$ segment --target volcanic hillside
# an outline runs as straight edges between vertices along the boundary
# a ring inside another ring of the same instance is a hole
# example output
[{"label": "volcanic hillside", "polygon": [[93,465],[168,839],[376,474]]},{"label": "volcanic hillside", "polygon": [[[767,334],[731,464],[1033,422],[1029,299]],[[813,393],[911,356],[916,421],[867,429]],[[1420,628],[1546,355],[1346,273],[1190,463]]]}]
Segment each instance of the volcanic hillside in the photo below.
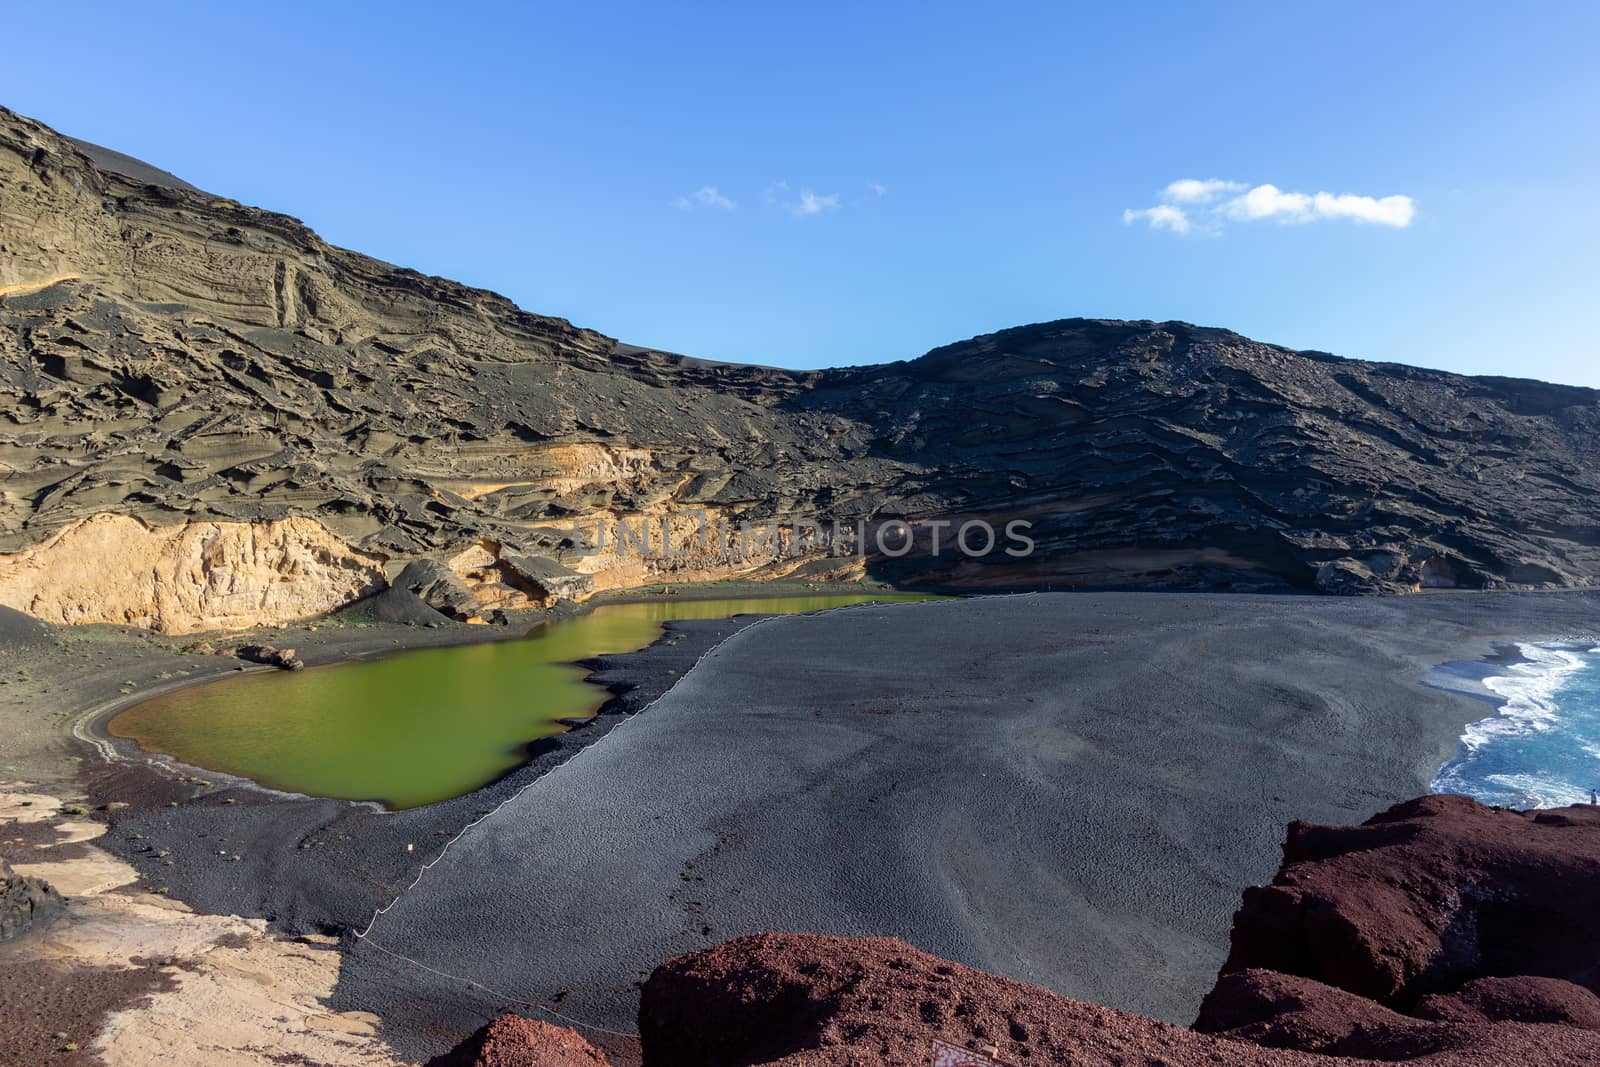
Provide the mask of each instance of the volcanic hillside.
[{"label": "volcanic hillside", "polygon": [[[175,631],[276,622],[326,611],[400,581],[459,619],[649,582],[841,572],[964,586],[1067,585],[1390,592],[1440,587],[1589,586],[1600,573],[1600,392],[1503,378],[1473,378],[1284,349],[1184,323],[1065,320],[1009,330],[938,349],[914,361],[811,373],[707,362],[622,343],[480,291],[330,246],[296,220],[207,194],[157,169],[0,110],[0,601],[54,621],[118,621]],[[903,557],[795,551],[787,540],[748,547],[692,536],[705,522],[920,520],[921,548]],[[931,556],[932,520],[1030,521],[1033,554],[972,559],[949,548]],[[683,554],[582,550],[600,526],[668,524]]]}]

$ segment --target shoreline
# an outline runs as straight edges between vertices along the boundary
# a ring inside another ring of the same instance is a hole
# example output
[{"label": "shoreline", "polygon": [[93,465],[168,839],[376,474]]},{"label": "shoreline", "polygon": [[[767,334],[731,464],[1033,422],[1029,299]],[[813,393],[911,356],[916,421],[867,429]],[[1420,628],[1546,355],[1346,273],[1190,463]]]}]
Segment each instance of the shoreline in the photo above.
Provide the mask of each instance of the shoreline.
[{"label": "shoreline", "polygon": [[[1496,786],[1504,793],[1510,783],[1495,781],[1502,772],[1480,778],[1462,772],[1499,740],[1515,740],[1544,729],[1539,723],[1558,725],[1564,708],[1552,700],[1574,676],[1582,673],[1590,657],[1600,653],[1596,638],[1572,636],[1521,641],[1498,647],[1494,655],[1476,663],[1444,664],[1437,670],[1447,688],[1454,681],[1493,707],[1492,713],[1465,725],[1454,756],[1441,767],[1429,785],[1435,792],[1468,795],[1487,805],[1521,811],[1588,802],[1590,785],[1576,786],[1559,774],[1546,778],[1547,769],[1524,766],[1518,774],[1524,784],[1521,804],[1496,796]],[[1559,796],[1549,790],[1566,791],[1570,786],[1571,794]]]},{"label": "shoreline", "polygon": [[[130,804],[112,819],[106,849],[134,864],[148,882],[166,873],[170,894],[208,913],[260,915],[282,934],[336,934],[360,926],[405,883],[435,848],[424,843],[446,839],[603,739],[675,685],[705,653],[739,631],[774,617],[748,613],[724,619],[668,621],[653,641],[639,650],[579,660],[586,682],[596,686],[597,712],[559,733],[530,741],[524,761],[500,777],[460,796],[413,808],[390,810],[375,802],[342,800],[276,790],[250,780],[188,765],[171,757],[144,753],[118,761],[90,780],[87,791],[96,808],[118,802]],[[256,859],[264,874],[297,865],[296,873],[253,895],[234,878],[219,884],[203,866],[190,877],[150,869],[146,842],[162,839],[172,859],[188,853],[209,867],[214,843],[227,840],[227,825],[242,819],[273,827],[270,835],[257,827],[250,836],[310,838],[318,842],[309,848],[279,848]],[[325,908],[283,910],[269,901],[302,896],[323,901]],[[360,892],[341,885],[352,860],[365,874]],[[117,840],[118,827],[131,831]]]},{"label": "shoreline", "polygon": [[[614,596],[602,595],[530,616],[527,612],[504,626],[454,624],[431,629],[402,624],[380,624],[369,640],[331,646],[316,641],[302,656],[309,670],[385,660],[417,652],[528,640],[546,627],[568,623],[607,608],[639,604],[733,600],[776,600],[801,596],[906,595],[891,588],[832,587],[818,583],[769,583],[757,593],[745,587],[750,583],[700,583],[687,594],[652,594],[646,590],[625,590]],[[172,754],[146,749],[135,739],[112,734],[107,727],[119,715],[151,700],[188,688],[220,683],[243,675],[275,672],[281,668],[228,658],[212,669],[114,698],[80,712],[72,721],[72,737],[93,749],[104,763],[141,763],[184,779],[202,780],[288,799],[334,800],[388,815],[393,811],[382,801],[324,797],[278,788],[240,774],[188,762]],[[600,655],[573,660],[571,667],[590,670],[581,680],[596,687],[592,712],[553,719],[570,733],[585,727],[607,710],[630,683],[598,683],[595,665],[611,657]],[[526,760],[490,781],[440,803],[467,798],[493,787],[500,779],[519,772]],[[664,620],[656,633],[643,647],[615,655],[632,655],[665,638],[672,620]],[[539,744],[553,739],[545,736],[526,741],[530,761]],[[766,618],[754,609],[730,617]],[[250,642],[229,634],[222,644]]]},{"label": "shoreline", "polygon": [[[463,795],[419,808],[391,811],[375,801],[339,800],[280,790],[237,775],[188,764],[169,755],[144,751],[132,740],[111,736],[102,726],[126,709],[162,694],[243,674],[279,669],[227,660],[177,681],[117,697],[77,714],[71,724],[71,738],[101,754],[102,764],[81,764],[76,780],[96,808],[119,802],[130,783],[112,768],[140,769],[176,785],[199,785],[204,793],[250,793],[266,805],[284,802],[343,806],[362,813],[391,817],[443,808],[500,803],[503,783],[542,775],[601,738],[674,686],[682,674],[669,670],[649,685],[638,675],[651,672],[652,650],[686,641],[702,654],[765,615],[751,614],[730,619],[667,622],[651,644],[632,652],[579,660],[577,666],[590,668],[583,681],[597,685],[603,694],[594,715],[570,723],[564,732],[528,743],[528,759],[501,777]],[[518,618],[508,628],[445,623],[436,630],[398,624],[356,622],[373,632],[314,644],[304,657],[310,666],[319,667],[399,655],[418,650],[523,639],[541,627],[584,615],[607,605],[657,602],[667,598],[634,589],[611,595],[603,594],[522,626]],[[1453,649],[1451,660],[1434,663],[1418,682],[1488,702],[1501,699],[1481,686],[1440,685],[1437,676],[1457,666],[1502,666],[1520,638],[1484,638],[1467,648]],[[692,600],[796,596],[794,583],[763,583],[759,589],[738,588],[742,583],[704,583],[683,595]],[[1588,591],[1488,594],[1450,592],[1427,598],[1371,598],[1392,603],[1459,602],[1482,596],[1589,596]],[[1327,598],[1246,594],[1212,594],[1231,601],[1253,598],[1311,603],[1327,603]],[[1182,593],[1112,594],[1137,597],[1185,597]],[[1027,594],[1000,593],[966,599],[1004,598]],[[1073,592],[1047,595],[1085,597],[1099,594]],[[816,583],[803,583],[804,592],[817,593]],[[1441,769],[1455,757],[1442,759]],[[227,798],[236,806],[243,798]]]},{"label": "shoreline", "polygon": [[[690,664],[682,661],[762,617],[753,613],[734,619],[666,623],[646,649],[578,662],[596,691],[597,713],[572,729],[530,745],[526,760],[505,776],[462,797],[406,812],[388,812],[376,804],[312,798],[137,750],[108,762],[73,728],[85,719],[104,722],[127,706],[166,690],[274,668],[242,664],[230,658],[180,655],[161,634],[103,625],[68,631],[0,611],[0,673],[53,673],[48,663],[74,659],[80,645],[104,650],[105,667],[69,675],[81,684],[65,689],[51,680],[0,686],[0,726],[45,735],[28,759],[0,760],[0,782],[50,796],[46,806],[85,812],[99,835],[92,848],[103,864],[129,865],[126,891],[204,916],[239,917],[262,923],[263,951],[309,937],[338,937],[362,922],[415,873],[412,845],[423,855],[512,792],[596,742],[678,679]],[[606,605],[663,599],[629,590],[504,628],[443,623],[437,628],[371,622],[360,617],[318,621],[305,658],[320,665],[423,649],[519,639],[548,622],[571,619]],[[818,588],[818,583],[784,584],[760,590],[734,587],[738,599],[876,591],[855,585]],[[38,713],[42,701],[81,708],[71,719]],[[229,638],[276,640],[291,627]],[[131,677],[144,682],[136,691],[105,698]],[[727,586],[711,586],[693,599],[725,599]],[[219,855],[218,843],[237,850],[238,863]],[[302,642],[303,629],[279,644]],[[126,1005],[113,996],[106,1010]],[[145,834],[146,820],[161,829]]]},{"label": "shoreline", "polygon": [[[308,668],[383,659],[420,650],[522,640],[544,626],[584,616],[602,607],[673,600],[762,599],[861,592],[863,584],[788,581],[750,582],[734,580],[673,585],[671,593],[652,592],[655,585],[604,591],[578,603],[564,602],[551,609],[513,613],[508,626],[457,623],[438,616],[438,628],[372,619],[375,597],[356,602],[325,616],[296,623],[238,631],[219,631],[173,636],[138,628],[99,623],[81,627],[41,626],[54,631],[114,632],[159,644],[181,640],[190,645],[214,641],[222,645],[256,643],[271,635],[294,634],[295,646]],[[74,712],[69,731],[74,741],[96,752],[104,762],[144,761],[188,775],[207,775],[283,797],[304,797],[309,795],[273,789],[247,778],[186,763],[166,754],[145,751],[132,741],[109,734],[103,726],[124,711],[159,696],[243,674],[273,671],[280,668],[206,654],[184,678],[105,699]],[[870,591],[973,598],[1002,597],[1057,592],[1066,595],[1116,594],[1121,590],[1071,589],[962,590],[954,589],[901,590],[885,583],[874,583]],[[1387,600],[1461,599],[1489,595],[1561,597],[1591,595],[1593,590],[1522,590],[1508,593],[1449,590],[1426,591],[1409,597],[1373,598]],[[1490,641],[1490,650],[1477,657],[1437,664],[1433,671],[1493,658],[1496,647],[1514,641]],[[1317,601],[1325,598],[1299,593],[1265,594],[1229,593],[1216,595],[1232,597],[1262,596]],[[1183,591],[1153,590],[1127,593],[1138,596],[1186,596]],[[346,632],[351,626],[370,633],[351,635]],[[375,805],[375,801],[345,801],[352,804]],[[1469,688],[1451,690],[1473,696]]]},{"label": "shoreline", "polygon": [[[1421,601],[1242,596],[1042,594],[843,614],[821,627],[793,617],[743,632],[616,743],[547,777],[504,817],[468,836],[375,926],[376,952],[355,944],[336,1005],[378,1012],[394,1045],[414,1054],[438,1051],[426,1034],[475,1027],[493,1012],[486,997],[383,956],[384,951],[560,1011],[591,1026],[628,1029],[635,1002],[622,986],[665,957],[757,929],[803,929],[833,935],[892,934],[947,959],[1093,1001],[1186,1024],[1220,963],[1239,893],[1277,870],[1284,826],[1298,818],[1344,826],[1421,793],[1477,710],[1471,701],[1417,684],[1438,663],[1493,651],[1493,641],[1600,626],[1596,597],[1532,601],[1511,596]],[[606,851],[591,850],[595,798],[605,794]],[[604,908],[586,907],[593,886],[606,886]],[[614,798],[605,783],[630,783]]]},{"label": "shoreline", "polygon": [[[456,799],[396,813],[368,805],[284,794],[201,770],[204,787],[171,763],[161,768],[146,760],[78,763],[72,781],[95,806],[115,806],[92,816],[109,830],[97,845],[136,869],[140,886],[184,902],[202,914],[259,918],[278,936],[343,936],[349,965],[349,936],[415,878],[418,867],[485,812],[516,800],[518,813],[535,808],[551,787],[593,771],[593,758],[554,778],[548,776],[664,694],[673,693],[674,722],[646,715],[648,737],[674,738],[695,727],[678,686],[711,647],[740,637],[692,680],[696,691],[720,688],[755,646],[747,632],[762,615],[669,623],[644,650],[583,661],[588,681],[604,688],[603,707],[583,725],[533,744],[526,764],[488,786]],[[1304,646],[1326,661],[1322,645],[1356,640],[1383,651],[1369,666],[1319,667],[1321,680],[1293,680],[1295,687],[1332,695],[1374,684],[1359,672],[1381,668],[1403,705],[1434,706],[1443,716],[1432,729],[1452,731],[1437,753],[1423,739],[1403,761],[1424,784],[1442,764],[1484,697],[1420,684],[1443,665],[1502,655],[1504,643],[1569,635],[1576,624],[1600,636],[1600,598],[1590,594],[1467,594],[1424,598],[1344,599],[1240,594],[1039,593],[1034,597],[983,597],[944,603],[970,605],[957,613],[993,614],[995,602],[1051,604],[1063,623],[1084,631],[1086,644],[1129,641],[1128,662],[1144,664],[1142,649],[1182,632],[1151,621],[1200,609],[1213,622],[1202,643],[1223,642],[1183,667],[1198,682],[1249,665],[1260,648],[1229,635],[1249,633],[1259,617],[1284,617],[1307,627]],[[409,1055],[425,1049],[417,1032],[419,996],[443,998],[433,1013],[463,1027],[475,1011],[454,991],[422,986],[363,966],[341,978],[335,1002],[343,1009],[372,1011],[385,1018],[381,1030]],[[485,640],[518,639],[500,629],[380,626],[337,631],[314,651],[318,663]],[[1342,808],[1290,802],[1286,791],[1249,834],[1255,853],[1275,857],[1284,822],[1300,818],[1349,821],[1365,817],[1378,798]],[[884,676],[915,692],[940,692],[927,673],[962,661],[961,643],[933,613],[906,616],[931,642],[956,642],[946,655]],[[588,839],[596,819],[611,821],[609,793],[607,801],[551,831],[576,841]],[[840,650],[819,660],[855,670],[876,655],[873,643],[835,642]],[[1038,693],[1016,677],[996,675],[991,699],[1021,706]],[[147,661],[169,663],[158,639],[117,640]],[[653,742],[636,730],[601,751],[609,761]],[[1128,803],[1120,798],[1076,802],[1074,819]],[[520,820],[501,820],[464,840],[481,847]],[[694,819],[695,805],[667,794],[659,811]],[[657,876],[648,864],[613,885],[613,894]],[[207,674],[167,682],[194,685],[235,673],[230,660]],[[710,878],[707,891],[739,884],[744,877],[726,872]],[[708,737],[684,750],[704,755],[730,743]],[[783,651],[768,666],[792,671],[800,654]],[[155,684],[113,702],[119,707],[151,696]],[[1246,883],[1266,875],[1230,867],[1229,878]],[[968,638],[993,641],[1007,635],[1001,631],[972,630]],[[778,697],[768,683],[748,697],[758,703]],[[868,621],[864,618],[821,628],[839,634]],[[96,675],[103,686],[126,672],[115,666]],[[592,902],[593,884],[563,891]],[[1162,705],[1152,696],[1134,705],[1143,714]],[[1259,666],[1262,678],[1283,678],[1267,660]],[[1102,669],[1092,657],[1078,666],[1097,678]],[[1175,788],[1213,790],[1208,777]],[[1009,635],[1024,644],[1037,636],[1026,627]],[[818,695],[819,709],[849,697]],[[1189,952],[1218,951],[1203,938]],[[1005,973],[1005,960],[976,959]],[[484,875],[497,885],[504,873],[492,868]],[[460,864],[455,853],[435,874]],[[790,634],[799,619],[779,618]],[[1223,649],[1247,650],[1244,662]],[[1394,642],[1372,642],[1386,632]]]},{"label": "shoreline", "polygon": [[[174,921],[192,942],[202,942],[217,919],[233,937],[218,944],[224,955],[239,951],[252,958],[305,958],[308,944],[318,946],[322,963],[271,994],[313,1004],[338,1028],[372,1049],[373,1064],[416,1063],[415,1058],[394,1052],[378,1030],[374,1013],[330,1008],[348,952],[350,935],[415,877],[418,864],[487,810],[606,736],[687,671],[689,658],[763,617],[747,617],[668,624],[664,633],[643,651],[595,660],[589,676],[611,694],[600,714],[586,726],[560,735],[510,775],[465,797],[395,813],[351,802],[270,793],[252,783],[229,784],[207,771],[210,787],[143,760],[84,768],[75,790],[37,802],[64,812],[81,811],[98,836],[91,844],[94,871],[109,865],[126,872],[116,893],[184,914]],[[93,969],[65,971],[67,987],[96,991],[79,1024],[65,1028],[88,1049],[79,1026],[91,1024],[129,1032],[117,1019],[143,1011],[129,984],[87,984]],[[219,953],[202,947],[210,955],[150,965],[151,975],[171,971],[178,986],[190,980],[251,988],[255,980],[224,967],[219,976],[205,961]],[[297,1042],[298,1011],[285,1021],[266,1004],[253,1009],[250,1023],[267,1036],[237,1048],[241,1055],[284,1039]],[[48,943],[29,938],[0,948],[0,960],[16,957],[31,965],[32,946],[57,943],[58,936],[47,933]],[[138,928],[123,934],[130,957],[160,955],[140,947]],[[25,991],[0,989],[0,1016]],[[16,848],[31,859],[32,844],[0,845],[0,858]],[[157,998],[161,1011],[181,1010],[183,1004]],[[618,1067],[629,1063],[627,1045],[618,1049]],[[38,967],[58,967],[47,958]]]}]

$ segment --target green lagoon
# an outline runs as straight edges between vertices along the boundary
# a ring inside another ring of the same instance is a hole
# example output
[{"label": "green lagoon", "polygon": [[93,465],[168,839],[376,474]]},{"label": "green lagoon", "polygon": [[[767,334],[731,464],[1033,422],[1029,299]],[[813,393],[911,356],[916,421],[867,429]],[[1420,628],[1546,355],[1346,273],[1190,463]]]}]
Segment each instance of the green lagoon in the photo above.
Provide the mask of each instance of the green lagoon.
[{"label": "green lagoon", "polygon": [[295,672],[254,673],[177,690],[128,709],[109,722],[109,733],[136,741],[146,751],[168,754],[193,765],[244,777],[273,788],[316,796],[376,801],[396,810],[462,795],[495,780],[525,761],[529,742],[563,731],[559,719],[593,714],[608,698],[604,690],[583,680],[588,671],[575,663],[592,656],[633,651],[650,644],[670,620],[722,618],[742,613],[793,614],[868,602],[922,600],[921,596],[852,594],[773,598],[661,601],[600,606],[590,613],[540,627],[526,638],[416,651]]}]

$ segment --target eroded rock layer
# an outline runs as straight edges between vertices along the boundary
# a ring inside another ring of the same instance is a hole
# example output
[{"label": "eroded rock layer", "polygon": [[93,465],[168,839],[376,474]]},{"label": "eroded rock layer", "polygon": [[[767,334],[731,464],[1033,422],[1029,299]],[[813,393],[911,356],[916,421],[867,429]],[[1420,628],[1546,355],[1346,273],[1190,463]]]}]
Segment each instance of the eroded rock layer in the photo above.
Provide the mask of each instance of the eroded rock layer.
[{"label": "eroded rock layer", "polygon": [[0,858],[0,942],[10,941],[36,927],[44,925],[59,915],[65,907],[64,899],[49,883],[39,879],[17,875],[4,860]]},{"label": "eroded rock layer", "polygon": [[177,633],[281,623],[320,614],[387,587],[381,557],[350,547],[315,519],[302,516],[257,521],[195,522],[155,527],[129,515],[99,514],[64,528],[42,544],[0,558],[0,603],[53,623],[117,622]]},{"label": "eroded rock layer", "polygon": [[[149,528],[312,518],[349,553],[383,560],[390,578],[414,558],[448,563],[480,548],[491,557],[471,595],[485,611],[567,594],[521,585],[503,559],[545,560],[601,589],[658,581],[787,574],[823,549],[694,533],[752,522],[917,520],[920,549],[902,557],[858,545],[844,552],[883,576],[981,586],[1031,583],[1387,592],[1443,587],[1591,585],[1600,571],[1600,392],[1379,365],[1259,344],[1227,331],[1170,323],[1069,320],[1019,328],[942,348],[907,363],[809,373],[701,361],[633,346],[517,307],[505,298],[333,248],[296,220],[212,196],[117,154],[83,147],[36,123],[0,109],[0,551],[17,574],[17,555],[103,516],[133,517]],[[960,553],[945,528],[941,554],[930,554],[937,519],[1030,522],[1031,554]],[[133,598],[79,618],[151,618]],[[195,629],[211,617],[165,613],[159,624]],[[603,526],[614,534],[607,549],[586,552]]]}]

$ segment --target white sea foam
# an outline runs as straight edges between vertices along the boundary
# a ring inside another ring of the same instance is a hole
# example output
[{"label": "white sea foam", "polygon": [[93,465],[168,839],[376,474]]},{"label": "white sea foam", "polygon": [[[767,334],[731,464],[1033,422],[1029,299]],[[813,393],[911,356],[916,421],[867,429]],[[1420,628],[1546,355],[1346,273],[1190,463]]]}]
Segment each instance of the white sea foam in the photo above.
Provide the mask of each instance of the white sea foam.
[{"label": "white sea foam", "polygon": [[1504,700],[1497,714],[1469,725],[1462,737],[1469,751],[1506,736],[1549,730],[1558,720],[1560,710],[1554,699],[1571,678],[1587,665],[1583,655],[1573,650],[1521,643],[1517,648],[1525,659],[1506,668],[1508,673],[1486,678],[1483,685]]},{"label": "white sea foam", "polygon": [[[1575,676],[1592,666],[1591,656],[1600,654],[1600,647],[1585,652],[1582,645],[1518,644],[1521,661],[1505,666],[1502,673],[1483,679],[1483,686],[1502,699],[1496,714],[1468,725],[1462,737],[1462,751],[1439,771],[1431,786],[1435,792],[1471,794],[1485,800],[1520,807],[1549,807],[1588,802],[1588,786],[1564,779],[1555,766],[1545,766],[1544,758],[1534,758],[1529,766],[1492,767],[1514,750],[1528,757],[1527,741],[1547,734],[1556,745],[1569,744],[1600,762],[1600,740],[1573,732],[1573,710],[1559,706]],[[1558,741],[1555,732],[1570,736]]]},{"label": "white sea foam", "polygon": [[1520,808],[1550,808],[1588,803],[1589,797],[1586,790],[1534,774],[1492,774],[1485,777],[1484,781],[1520,798],[1509,806]]}]

